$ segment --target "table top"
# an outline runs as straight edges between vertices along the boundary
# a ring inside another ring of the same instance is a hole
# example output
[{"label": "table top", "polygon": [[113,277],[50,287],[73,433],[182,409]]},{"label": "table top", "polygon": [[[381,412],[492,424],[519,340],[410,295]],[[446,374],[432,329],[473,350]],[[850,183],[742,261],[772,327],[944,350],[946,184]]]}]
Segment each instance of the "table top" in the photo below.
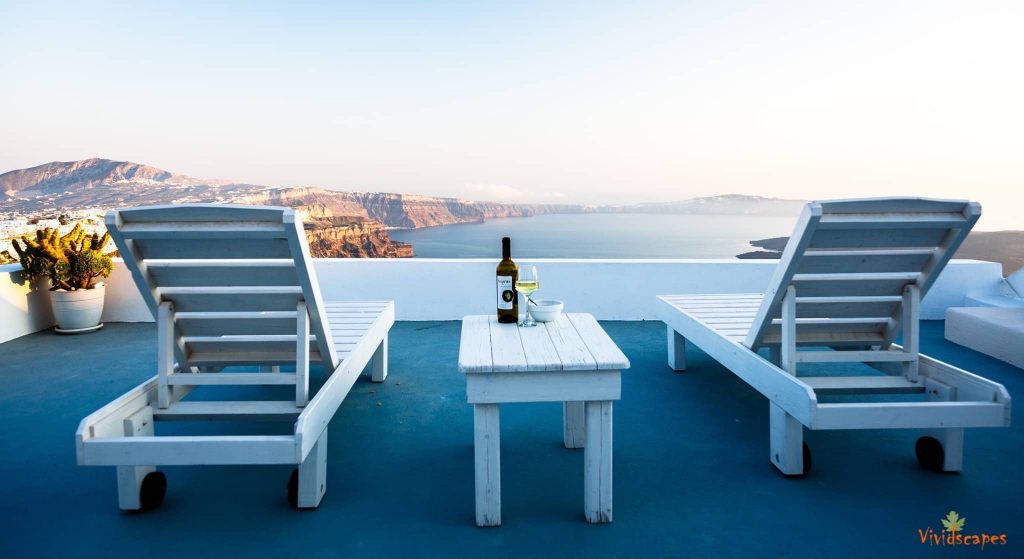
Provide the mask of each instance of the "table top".
[{"label": "table top", "polygon": [[629,368],[629,361],[591,314],[580,313],[560,314],[557,321],[544,323],[532,328],[521,328],[514,324],[500,324],[495,315],[477,315],[463,317],[459,359],[459,370],[464,373],[512,372],[574,370],[620,370]]}]

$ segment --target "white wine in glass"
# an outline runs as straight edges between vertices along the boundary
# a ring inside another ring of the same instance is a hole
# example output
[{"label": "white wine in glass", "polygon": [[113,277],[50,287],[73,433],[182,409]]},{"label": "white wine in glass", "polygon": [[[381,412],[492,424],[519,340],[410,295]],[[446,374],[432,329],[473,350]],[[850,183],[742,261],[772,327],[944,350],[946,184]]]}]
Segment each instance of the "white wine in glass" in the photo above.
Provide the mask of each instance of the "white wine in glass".
[{"label": "white wine in glass", "polygon": [[515,283],[516,292],[524,294],[526,300],[524,303],[526,310],[525,318],[520,325],[522,327],[533,327],[538,324],[533,320],[529,307],[530,295],[539,289],[539,281],[536,268],[535,266],[522,266],[519,271],[518,277]]}]

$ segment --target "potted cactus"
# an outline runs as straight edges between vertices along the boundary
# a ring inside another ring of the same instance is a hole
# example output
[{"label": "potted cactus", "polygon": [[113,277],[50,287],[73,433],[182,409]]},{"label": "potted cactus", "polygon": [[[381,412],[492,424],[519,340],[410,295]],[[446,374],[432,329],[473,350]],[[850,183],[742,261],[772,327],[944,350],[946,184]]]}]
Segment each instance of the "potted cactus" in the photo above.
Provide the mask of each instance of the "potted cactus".
[{"label": "potted cactus", "polygon": [[58,333],[83,333],[93,331],[101,327],[100,321],[104,298],[104,284],[96,280],[110,276],[113,266],[109,253],[104,255],[103,250],[109,239],[109,235],[87,234],[79,224],[63,236],[57,229],[46,228],[36,231],[35,240],[26,235],[12,243],[22,265],[24,278],[30,282],[44,277],[49,279],[52,305]]}]

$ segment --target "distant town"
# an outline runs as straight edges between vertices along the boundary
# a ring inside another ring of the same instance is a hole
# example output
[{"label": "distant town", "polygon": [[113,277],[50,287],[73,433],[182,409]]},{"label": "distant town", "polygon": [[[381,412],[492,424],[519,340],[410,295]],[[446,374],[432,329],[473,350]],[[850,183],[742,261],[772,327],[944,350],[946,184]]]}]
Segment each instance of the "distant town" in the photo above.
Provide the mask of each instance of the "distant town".
[{"label": "distant town", "polygon": [[[0,264],[17,262],[17,255],[13,247],[13,240],[26,236],[33,238],[38,230],[47,228],[56,229],[63,235],[69,232],[79,223],[88,234],[96,233],[102,236],[106,231],[104,220],[107,209],[98,207],[63,211],[59,210],[26,213],[8,212],[2,215],[0,221]],[[105,252],[117,250],[112,241],[108,241]]]}]

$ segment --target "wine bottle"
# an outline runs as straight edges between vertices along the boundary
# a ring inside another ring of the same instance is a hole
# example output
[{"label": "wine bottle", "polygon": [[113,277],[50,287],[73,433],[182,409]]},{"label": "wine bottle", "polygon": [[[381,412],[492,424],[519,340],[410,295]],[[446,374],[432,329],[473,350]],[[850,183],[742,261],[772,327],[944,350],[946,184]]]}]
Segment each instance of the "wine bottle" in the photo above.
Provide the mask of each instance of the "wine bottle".
[{"label": "wine bottle", "polygon": [[518,266],[511,258],[510,238],[505,236],[502,240],[502,259],[496,268],[497,284],[497,318],[500,323],[515,324],[518,320],[518,296],[514,286],[518,276]]}]

